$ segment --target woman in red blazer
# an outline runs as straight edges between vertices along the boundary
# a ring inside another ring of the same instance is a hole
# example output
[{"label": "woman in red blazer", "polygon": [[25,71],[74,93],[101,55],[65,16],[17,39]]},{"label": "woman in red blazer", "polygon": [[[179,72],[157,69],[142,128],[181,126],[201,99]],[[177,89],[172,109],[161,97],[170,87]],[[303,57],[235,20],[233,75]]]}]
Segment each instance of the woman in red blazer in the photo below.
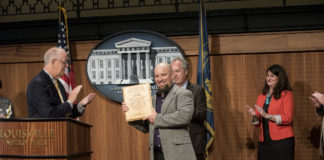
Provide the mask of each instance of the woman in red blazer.
[{"label": "woman in red blazer", "polygon": [[271,66],[267,69],[265,83],[263,89],[263,93],[258,96],[254,111],[251,107],[247,106],[247,111],[252,117],[252,122],[255,126],[260,128],[259,136],[258,151],[258,160],[294,160],[294,137],[292,125],[293,112],[294,104],[293,99],[292,90],[289,83],[287,75],[283,67],[276,64]]}]

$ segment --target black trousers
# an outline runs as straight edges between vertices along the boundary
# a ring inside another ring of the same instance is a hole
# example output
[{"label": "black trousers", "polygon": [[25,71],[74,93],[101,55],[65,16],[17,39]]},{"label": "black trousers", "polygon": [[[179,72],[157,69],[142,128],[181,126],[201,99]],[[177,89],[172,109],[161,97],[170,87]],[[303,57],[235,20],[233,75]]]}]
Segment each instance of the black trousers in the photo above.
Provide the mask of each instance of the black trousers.
[{"label": "black trousers", "polygon": [[199,153],[197,154],[196,155],[196,159],[199,160],[205,160],[204,155],[203,153]]},{"label": "black trousers", "polygon": [[162,147],[154,147],[154,160],[164,160],[164,155],[162,149]]},{"label": "black trousers", "polygon": [[260,142],[258,144],[258,160],[294,160],[294,148],[295,144],[294,139],[293,137],[285,139],[282,140],[272,141],[264,143]]}]

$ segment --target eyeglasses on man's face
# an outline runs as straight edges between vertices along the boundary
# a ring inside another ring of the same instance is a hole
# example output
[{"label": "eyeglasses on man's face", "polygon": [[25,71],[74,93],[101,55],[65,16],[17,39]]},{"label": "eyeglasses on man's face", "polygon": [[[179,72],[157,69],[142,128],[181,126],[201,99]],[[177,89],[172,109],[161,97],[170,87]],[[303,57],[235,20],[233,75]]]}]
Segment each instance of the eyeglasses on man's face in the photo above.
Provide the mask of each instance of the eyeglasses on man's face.
[{"label": "eyeglasses on man's face", "polygon": [[57,60],[62,63],[63,63],[64,66],[68,65],[68,62],[66,61],[62,61],[58,59]]}]

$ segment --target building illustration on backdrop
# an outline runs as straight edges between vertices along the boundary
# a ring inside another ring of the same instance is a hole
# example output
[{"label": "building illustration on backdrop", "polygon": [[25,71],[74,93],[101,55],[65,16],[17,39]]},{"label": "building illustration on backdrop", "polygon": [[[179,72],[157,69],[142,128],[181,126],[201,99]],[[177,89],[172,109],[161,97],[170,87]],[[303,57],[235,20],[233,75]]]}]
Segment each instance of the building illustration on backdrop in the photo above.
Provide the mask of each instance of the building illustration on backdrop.
[{"label": "building illustration on backdrop", "polygon": [[87,69],[89,78],[92,84],[97,85],[117,84],[115,85],[124,84],[149,83],[153,83],[153,74],[154,68],[158,63],[165,62],[170,63],[174,57],[182,57],[180,50],[176,46],[162,47],[152,47],[151,42],[142,39],[134,38],[130,38],[125,40],[121,41],[115,43],[115,49],[105,49],[93,50],[90,55],[88,59]]}]

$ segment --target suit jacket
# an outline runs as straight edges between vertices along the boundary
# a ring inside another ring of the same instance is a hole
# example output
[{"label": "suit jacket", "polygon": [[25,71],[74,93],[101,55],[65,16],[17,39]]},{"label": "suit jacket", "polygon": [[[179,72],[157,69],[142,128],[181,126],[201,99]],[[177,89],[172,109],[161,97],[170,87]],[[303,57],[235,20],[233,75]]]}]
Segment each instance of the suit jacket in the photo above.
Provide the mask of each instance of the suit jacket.
[{"label": "suit jacket", "polygon": [[[282,123],[280,124],[276,124],[275,122],[269,121],[269,128],[270,136],[272,140],[279,140],[287,138],[292,137],[294,136],[293,131],[292,124],[294,107],[293,96],[291,91],[286,90],[281,92],[281,98],[280,98],[276,100],[273,96],[272,98],[269,105],[268,112],[269,114],[274,115],[280,115],[281,117]],[[262,94],[258,96],[257,101],[257,105],[261,107],[263,107],[264,104],[267,96]],[[260,122],[259,125],[260,129],[259,136],[259,141],[262,142],[264,141],[263,132],[263,127]],[[259,121],[262,122],[262,117],[258,111],[257,112],[257,108],[255,111],[257,116],[259,117]]]},{"label": "suit jacket", "polygon": [[206,119],[207,113],[206,96],[204,88],[198,85],[194,84],[193,84],[188,81],[188,83],[186,89],[190,90],[193,94],[194,100],[194,111],[189,128],[190,137],[196,154],[201,154],[201,153],[205,154],[206,138],[206,130],[204,126],[204,122]]},{"label": "suit jacket", "polygon": [[58,80],[59,87],[65,103],[61,103],[60,97],[52,80],[48,74],[42,69],[39,74],[32,79],[29,84],[27,90],[27,94],[28,112],[29,118],[53,118],[68,117],[66,116],[72,117],[76,117],[82,114],[78,110],[76,105],[73,105],[73,110],[68,102],[67,103],[67,98],[65,90],[62,84]]},{"label": "suit jacket", "polygon": [[[129,122],[131,125],[145,133],[149,132],[150,136],[150,154],[151,160],[154,160],[154,128],[159,128],[160,137],[162,146],[163,153],[166,160],[194,160],[196,159],[195,155],[188,130],[188,126],[192,117],[193,111],[194,110],[192,93],[186,89],[180,88],[175,85],[174,84],[170,91],[166,97],[161,107],[161,113],[157,114],[154,124],[151,124],[147,121],[141,121]],[[156,101],[156,96],[152,97],[153,106],[155,109]]]},{"label": "suit jacket", "polygon": [[[323,138],[324,130],[324,118],[323,118],[322,123],[321,133],[320,140],[320,153],[323,157],[324,149],[324,136]],[[323,117],[323,115],[324,117],[324,107],[322,104],[320,107],[316,109],[318,115]]]}]

